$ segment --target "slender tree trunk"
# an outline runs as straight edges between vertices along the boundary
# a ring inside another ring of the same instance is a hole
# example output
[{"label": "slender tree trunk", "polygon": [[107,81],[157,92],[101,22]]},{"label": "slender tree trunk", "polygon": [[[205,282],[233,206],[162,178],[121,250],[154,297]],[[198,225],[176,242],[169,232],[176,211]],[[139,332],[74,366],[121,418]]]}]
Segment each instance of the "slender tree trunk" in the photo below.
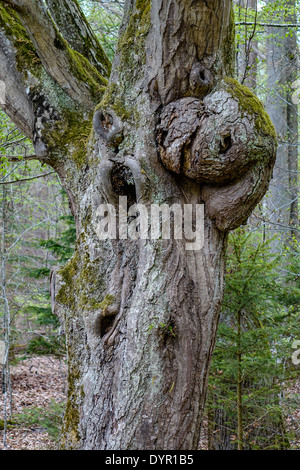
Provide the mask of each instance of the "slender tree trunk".
[{"label": "slender tree trunk", "polygon": [[243,432],[243,392],[242,385],[243,387],[242,366],[242,362],[241,339],[241,310],[237,314],[237,426],[238,434],[237,432],[238,444],[238,450],[243,450],[244,443]]},{"label": "slender tree trunk", "polygon": [[[238,51],[237,54],[237,74],[239,82],[254,90],[256,86],[257,62],[257,52],[258,44],[255,33],[256,33],[256,24],[249,26],[245,26],[245,37],[237,46]],[[239,21],[250,21],[256,23],[257,5],[257,0],[236,0],[235,3],[239,8]]]},{"label": "slender tree trunk", "polygon": [[[270,194],[266,201],[273,229],[281,233],[283,242],[290,240],[292,234],[298,233],[291,227],[296,227],[298,223],[298,192],[297,187],[298,180],[297,176],[298,160],[298,113],[297,104],[293,102],[292,96],[294,92],[292,86],[297,77],[299,59],[296,32],[292,30],[273,27],[268,27],[267,32],[269,36],[266,47],[267,53],[268,88],[269,89],[266,107],[277,132],[279,145],[277,151],[277,155],[273,178],[270,187]],[[291,9],[289,19],[292,23],[295,19],[293,12],[295,8],[295,1],[286,2]],[[270,4],[275,0],[269,0]]]},{"label": "slender tree trunk", "polygon": [[[267,189],[273,168],[276,145],[274,128],[257,98],[247,89],[232,79],[234,56],[234,21],[230,1],[194,2],[190,0],[128,0],[109,83],[105,80],[109,69],[104,59],[100,69],[85,60],[76,49],[74,37],[78,28],[72,28],[72,51],[67,44],[69,31],[63,30],[64,39],[57,30],[60,19],[53,2],[46,2],[50,12],[46,13],[44,5],[34,0],[25,3],[19,0],[12,3],[38,57],[33,67],[49,78],[30,88],[30,97],[23,92],[20,84],[29,79],[17,73],[17,66],[6,69],[20,87],[12,89],[7,85],[6,113],[14,115],[13,99],[22,102],[25,114],[32,118],[34,127],[22,126],[34,140],[37,155],[56,169],[66,189],[76,221],[78,238],[75,254],[64,269],[56,273],[52,283],[55,312],[64,320],[68,350],[68,397],[62,436],[62,448],[101,449],[197,449],[209,368],[222,299],[227,232],[244,222]],[[99,240],[99,205],[108,203],[118,208],[119,196],[127,197],[129,205],[139,202],[150,211],[151,205],[205,204],[204,225],[200,230],[205,244],[201,250],[186,250],[186,239],[123,239],[118,233],[115,239]],[[78,11],[70,8],[69,13],[79,21]],[[67,9],[70,2],[64,0],[59,3]],[[2,57],[0,52],[0,65],[9,59]],[[97,50],[97,45],[91,40],[91,47]],[[29,98],[34,104],[32,109],[27,102]],[[17,115],[18,121],[23,122],[23,116]],[[93,130],[90,134],[93,114]]]},{"label": "slender tree trunk", "polygon": [[11,394],[10,371],[9,359],[10,347],[11,320],[10,313],[10,309],[7,296],[6,281],[6,265],[7,261],[6,244],[7,222],[7,190],[4,185],[2,188],[2,225],[1,229],[2,233],[1,248],[1,285],[3,308],[3,321],[4,343],[4,353],[2,375],[2,393],[4,394],[3,407],[3,415],[4,419],[3,422],[4,426],[3,433],[3,444],[6,449],[7,443],[7,427],[8,417],[11,412]]},{"label": "slender tree trunk", "polygon": [[[294,88],[293,90],[293,85],[298,78],[299,68],[299,49],[297,41],[297,33],[293,30],[291,30],[286,39],[287,71],[287,96],[286,100],[287,112],[288,140],[288,163],[289,183],[290,207],[289,216],[290,238],[294,237],[296,240],[299,239],[299,234],[297,230],[299,223],[298,196],[298,150],[299,146],[298,113],[298,104],[293,98]],[[289,21],[292,22],[296,21],[296,5],[294,0],[289,0],[288,4],[291,9],[289,17]]]}]

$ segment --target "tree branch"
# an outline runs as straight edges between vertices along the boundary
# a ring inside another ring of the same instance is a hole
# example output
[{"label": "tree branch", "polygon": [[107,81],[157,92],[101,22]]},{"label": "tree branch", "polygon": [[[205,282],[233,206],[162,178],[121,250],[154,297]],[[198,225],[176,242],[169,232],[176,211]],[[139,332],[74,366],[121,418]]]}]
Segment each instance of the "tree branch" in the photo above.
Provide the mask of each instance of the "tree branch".
[{"label": "tree branch", "polygon": [[4,158],[11,162],[18,162],[34,160],[39,160],[40,158],[36,155],[25,155],[21,156],[13,155],[0,155],[0,158]]},{"label": "tree branch", "polygon": [[2,26],[1,16],[0,18],[0,105],[6,113],[24,134],[31,139],[33,138],[34,119],[34,115],[31,102],[26,92],[26,83],[24,83],[24,77],[17,68],[16,53],[13,44],[4,33]]},{"label": "tree branch", "polygon": [[48,175],[56,173],[55,171],[52,171],[42,174],[31,177],[25,178],[20,179],[11,181],[0,181],[0,185],[5,185],[17,183],[24,182],[40,178],[44,177]]},{"label": "tree branch", "polygon": [[256,26],[267,27],[290,28],[300,28],[300,24],[296,23],[287,23],[283,24],[269,23],[249,22],[245,21],[240,21],[242,22],[235,22],[235,25],[238,26]]},{"label": "tree branch", "polygon": [[71,48],[86,57],[90,63],[96,68],[101,75],[108,78],[111,70],[111,64],[85,17],[78,4],[77,1],[63,0],[47,0],[46,2],[52,17],[57,27],[62,35],[67,41]]},{"label": "tree branch", "polygon": [[29,36],[46,71],[65,92],[75,101],[87,109],[92,109],[97,102],[101,99],[107,80],[89,63],[87,59],[71,49],[54,24],[43,3],[37,0],[28,0],[15,2],[18,15]]}]

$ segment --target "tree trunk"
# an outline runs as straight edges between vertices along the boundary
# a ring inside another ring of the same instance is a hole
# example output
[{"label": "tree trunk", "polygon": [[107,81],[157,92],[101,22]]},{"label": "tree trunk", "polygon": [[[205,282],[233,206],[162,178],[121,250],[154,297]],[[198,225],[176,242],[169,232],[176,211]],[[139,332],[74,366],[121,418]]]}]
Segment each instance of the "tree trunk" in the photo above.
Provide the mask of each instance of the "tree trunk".
[{"label": "tree trunk", "polygon": [[[267,50],[268,96],[266,107],[276,129],[278,137],[278,147],[273,179],[270,185],[270,194],[266,200],[270,221],[274,230],[281,234],[281,238],[284,243],[290,241],[292,235],[297,235],[298,215],[298,180],[297,176],[298,162],[298,108],[297,103],[293,101],[292,97],[295,92],[292,88],[297,76],[299,57],[296,32],[292,29],[284,28],[268,27],[266,32],[270,35],[267,41]],[[290,12],[283,20],[288,23],[295,21],[295,2],[292,0],[287,2]],[[276,240],[273,245],[277,250],[281,250]],[[275,0],[268,0],[271,5]]]},{"label": "tree trunk", "polygon": [[255,25],[251,25],[249,31],[249,26],[245,25],[244,30],[245,37],[237,45],[237,74],[239,82],[247,86],[251,89],[254,90],[256,86],[257,64],[257,55],[258,43],[255,36],[256,30],[257,0],[235,0],[235,4],[239,7],[238,21],[253,21]]},{"label": "tree trunk", "polygon": [[[125,13],[111,75],[107,87],[105,78],[108,68],[96,69],[67,45],[68,37],[62,38],[51,18],[36,1],[12,1],[38,58],[34,65],[56,81],[47,80],[50,90],[60,88],[47,110],[50,120],[44,125],[45,108],[40,96],[50,95],[42,83],[31,91],[30,98],[39,114],[31,131],[39,158],[55,167],[67,191],[76,221],[78,240],[74,256],[52,281],[55,298],[55,311],[64,320],[68,353],[68,398],[62,434],[62,448],[101,449],[197,449],[205,397],[207,377],[222,299],[227,232],[243,223],[266,191],[271,176],[276,146],[274,128],[257,98],[231,78],[233,67],[234,21],[230,1],[195,2],[188,0],[158,0],[152,4],[149,0],[126,1]],[[118,208],[119,196],[128,197],[128,204],[141,203],[150,211],[151,204],[166,205],[204,204],[203,249],[187,250],[185,239],[140,239],[123,239],[119,233],[114,239],[99,240],[99,206],[108,203]],[[26,96],[17,89],[8,92],[26,102]],[[11,69],[18,84],[28,79]],[[11,98],[3,107],[13,116]],[[100,101],[93,115],[93,129],[90,135],[91,116],[96,102]],[[47,26],[45,37],[40,38],[39,30]],[[60,3],[66,8],[70,2],[64,1]],[[72,86],[67,86],[67,73]]]},{"label": "tree trunk", "polygon": [[240,309],[237,313],[237,441],[238,439],[237,446],[237,450],[243,450],[244,443],[243,430],[243,387],[242,366],[242,362],[241,339],[241,313]]},{"label": "tree trunk", "polygon": [[[286,42],[287,68],[287,95],[286,99],[287,113],[288,139],[288,166],[289,182],[288,182],[290,202],[289,213],[290,239],[294,237],[295,241],[299,239],[299,234],[298,230],[299,222],[298,195],[298,149],[299,141],[298,118],[298,101],[293,99],[294,90],[292,88],[298,77],[299,65],[299,49],[297,41],[297,33],[293,30],[287,35]],[[288,4],[290,8],[290,14],[288,19],[292,22],[296,20],[296,5],[295,0],[289,0]]]}]

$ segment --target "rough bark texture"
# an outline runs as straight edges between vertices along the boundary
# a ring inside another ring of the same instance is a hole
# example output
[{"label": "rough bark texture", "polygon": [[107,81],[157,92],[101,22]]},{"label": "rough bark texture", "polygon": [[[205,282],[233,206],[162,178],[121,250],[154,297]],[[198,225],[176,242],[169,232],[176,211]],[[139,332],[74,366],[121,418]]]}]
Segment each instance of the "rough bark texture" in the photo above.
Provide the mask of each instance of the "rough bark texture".
[{"label": "rough bark texture", "polygon": [[[51,86],[60,93],[46,125],[37,126],[40,112],[53,96],[45,91],[39,72],[35,74],[34,90],[40,89],[39,108],[33,104],[34,113],[31,131],[37,148],[41,159],[51,164],[57,170],[68,193],[77,224],[78,241],[75,254],[66,266],[52,278],[56,312],[64,320],[68,350],[68,398],[62,437],[62,448],[101,449],[197,449],[207,378],[222,298],[227,231],[245,221],[253,208],[266,191],[273,167],[276,147],[274,129],[261,104],[249,90],[225,75],[232,75],[234,27],[230,1],[157,0],[152,6],[150,0],[127,1],[116,54],[109,82],[104,93],[105,79],[94,66],[72,50],[59,31],[59,17],[55,15],[55,22],[33,1],[13,2],[30,44],[35,51]],[[97,233],[97,209],[101,203],[117,204],[119,195],[127,196],[129,201],[146,204],[205,203],[204,248],[197,251],[186,251],[185,240],[99,240]],[[39,31],[47,25],[50,21],[47,32],[49,47],[40,46]],[[23,72],[15,72],[15,83],[27,84]],[[18,46],[2,25],[13,52]],[[92,130],[91,111],[97,98],[99,103],[94,112]],[[85,72],[88,93],[82,93]],[[21,100],[29,97],[21,86]],[[65,86],[66,70],[69,74],[69,88]],[[64,64],[64,70],[57,71],[58,62]],[[6,8],[4,13],[15,14],[12,9]],[[72,2],[60,1],[61,7]]]}]

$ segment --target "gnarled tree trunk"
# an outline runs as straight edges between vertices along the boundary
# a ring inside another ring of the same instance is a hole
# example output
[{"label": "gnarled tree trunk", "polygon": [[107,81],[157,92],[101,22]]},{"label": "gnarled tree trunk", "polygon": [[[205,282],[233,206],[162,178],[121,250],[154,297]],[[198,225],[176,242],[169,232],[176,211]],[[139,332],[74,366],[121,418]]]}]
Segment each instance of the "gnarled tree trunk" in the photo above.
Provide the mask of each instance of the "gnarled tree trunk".
[{"label": "gnarled tree trunk", "polygon": [[[110,65],[79,10],[72,1],[47,2],[49,13],[37,0],[0,2],[2,15],[6,17],[6,25],[1,21],[4,48],[0,55],[0,64],[12,63],[0,76],[7,84],[3,108],[33,140],[38,158],[56,168],[67,191],[76,221],[78,238],[75,254],[64,269],[55,275],[55,310],[64,320],[67,337],[68,359],[68,398],[62,437],[62,448],[100,449],[197,449],[205,396],[207,376],[222,299],[226,233],[245,221],[266,190],[271,176],[276,148],[274,128],[260,103],[247,88],[241,86],[232,78],[234,29],[231,1],[151,0],[127,0],[116,54],[110,76]],[[117,239],[100,241],[98,234],[100,204],[118,205],[119,196],[127,196],[128,202],[143,204],[150,210],[151,204],[205,204],[204,245],[201,250],[187,250],[185,240]],[[88,41],[91,57],[81,55],[76,36],[82,34]],[[7,19],[24,37],[21,52],[17,39],[7,25]],[[72,28],[64,30],[61,9],[65,9],[67,18],[73,18]],[[26,55],[20,68],[20,54]]]}]

